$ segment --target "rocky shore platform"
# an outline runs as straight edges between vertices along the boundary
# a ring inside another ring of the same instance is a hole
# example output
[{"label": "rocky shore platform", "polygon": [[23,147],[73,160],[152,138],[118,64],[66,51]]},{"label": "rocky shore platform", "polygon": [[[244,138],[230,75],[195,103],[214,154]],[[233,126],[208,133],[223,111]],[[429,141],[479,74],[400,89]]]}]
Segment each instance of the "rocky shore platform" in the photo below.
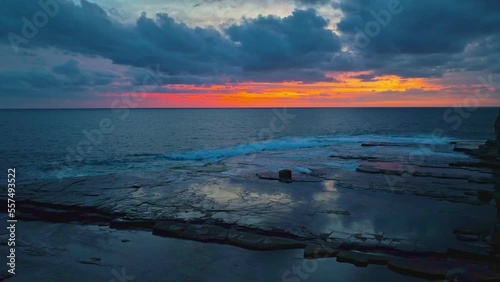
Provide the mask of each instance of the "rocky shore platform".
[{"label": "rocky shore platform", "polygon": [[[239,251],[278,254],[290,254],[291,268],[299,251],[300,258],[299,264],[313,260],[343,262],[362,267],[383,267],[407,276],[399,281],[411,281],[409,276],[430,280],[469,281],[500,281],[499,233],[494,230],[499,221],[500,192],[500,171],[496,161],[479,159],[465,154],[463,150],[475,150],[473,141],[466,143],[452,143],[444,145],[401,143],[364,143],[356,153],[344,154],[336,152],[324,157],[334,160],[356,162],[356,170],[336,170],[326,166],[308,167],[308,173],[294,171],[291,183],[279,182],[278,171],[258,171],[238,177],[223,175],[224,162],[214,164],[214,169],[184,168],[159,172],[141,172],[49,180],[18,185],[16,197],[17,217],[21,224],[29,221],[36,235],[35,223],[48,222],[58,226],[92,226],[122,232],[138,231],[153,235],[208,243],[236,246]],[[293,280],[295,274],[280,268],[279,275],[283,281],[303,281]],[[80,260],[81,264],[103,264],[99,259]],[[1,193],[0,200],[5,207],[7,193]],[[27,254],[31,256],[41,255],[36,253]],[[228,262],[234,259],[226,256]]]}]

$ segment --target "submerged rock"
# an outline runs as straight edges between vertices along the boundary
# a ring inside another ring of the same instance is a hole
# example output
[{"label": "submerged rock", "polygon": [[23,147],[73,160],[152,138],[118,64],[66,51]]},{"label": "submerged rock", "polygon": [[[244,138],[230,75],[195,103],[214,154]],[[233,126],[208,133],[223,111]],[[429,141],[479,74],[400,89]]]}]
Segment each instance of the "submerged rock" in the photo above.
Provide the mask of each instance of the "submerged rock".
[{"label": "submerged rock", "polygon": [[499,113],[496,120],[494,127],[496,135],[496,140],[487,140],[484,144],[480,144],[477,148],[470,148],[467,150],[463,150],[464,152],[476,157],[487,160],[495,161],[498,162],[500,155],[500,107],[499,109]]},{"label": "submerged rock", "polygon": [[482,203],[487,203],[491,201],[494,197],[494,193],[491,191],[483,191],[479,190],[478,192],[477,190],[477,194],[478,200]]},{"label": "submerged rock", "polygon": [[370,256],[367,254],[359,252],[353,251],[342,251],[337,254],[337,261],[340,262],[345,262],[354,264],[356,266],[364,267],[368,266]]},{"label": "submerged rock", "polygon": [[339,252],[339,250],[328,246],[325,246],[313,244],[308,244],[304,250],[304,258],[313,259],[318,259],[332,257],[336,257]]},{"label": "submerged rock", "polygon": [[491,243],[497,251],[500,250],[500,225],[496,225],[494,229],[491,234],[491,239],[490,241]]},{"label": "submerged rock", "polygon": [[345,155],[337,154],[333,154],[329,156],[332,158],[336,158],[346,160],[375,160],[379,159],[377,157],[369,156],[363,156]]},{"label": "submerged rock", "polygon": [[496,141],[488,140],[484,145],[480,145],[477,149],[470,151],[466,151],[466,153],[479,158],[487,160],[495,160],[497,159],[498,151],[500,147],[498,142]]},{"label": "submerged rock", "polygon": [[463,268],[456,268],[451,270],[446,273],[446,278],[450,281],[473,281],[469,276],[467,273],[467,270]]},{"label": "submerged rock", "polygon": [[224,227],[207,224],[194,224],[185,222],[163,221],[159,221],[153,228],[153,234],[159,236],[183,238],[203,242],[209,242],[225,244],[229,244],[253,250],[273,250],[296,249],[304,248],[305,244],[297,240],[271,235],[266,235],[238,230],[230,227]]},{"label": "submerged rock", "polygon": [[457,227],[459,228],[455,228],[453,232],[456,235],[466,235],[475,236],[479,237],[481,233],[481,232],[470,228],[464,227]]},{"label": "submerged rock", "polygon": [[442,280],[446,278],[446,274],[448,271],[449,266],[447,266],[445,261],[426,260],[420,259],[401,259],[397,260],[391,260],[388,265],[388,268],[394,271],[402,274],[415,276],[420,277],[431,280]]}]

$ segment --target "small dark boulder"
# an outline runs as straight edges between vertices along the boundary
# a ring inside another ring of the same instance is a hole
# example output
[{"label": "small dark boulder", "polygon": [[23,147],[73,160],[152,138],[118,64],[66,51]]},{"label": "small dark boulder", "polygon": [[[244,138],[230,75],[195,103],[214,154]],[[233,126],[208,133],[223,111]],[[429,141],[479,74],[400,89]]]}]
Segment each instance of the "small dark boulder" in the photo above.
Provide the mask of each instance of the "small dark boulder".
[{"label": "small dark boulder", "polygon": [[480,202],[483,203],[487,203],[491,201],[494,197],[494,193],[490,191],[478,191],[477,193],[477,197]]},{"label": "small dark boulder", "polygon": [[496,251],[500,249],[500,225],[496,225],[490,236],[490,240],[491,246],[492,244]]},{"label": "small dark boulder", "polygon": [[292,182],[292,171],[288,169],[284,169],[279,171],[279,181],[282,182],[288,183]]}]

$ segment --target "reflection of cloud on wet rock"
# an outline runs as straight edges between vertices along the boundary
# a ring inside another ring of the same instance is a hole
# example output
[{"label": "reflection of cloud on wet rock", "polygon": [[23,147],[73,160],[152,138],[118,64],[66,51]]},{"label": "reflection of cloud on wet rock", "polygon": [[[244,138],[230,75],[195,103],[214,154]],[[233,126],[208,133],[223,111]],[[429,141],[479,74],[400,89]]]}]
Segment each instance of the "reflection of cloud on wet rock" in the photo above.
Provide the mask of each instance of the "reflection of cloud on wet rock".
[{"label": "reflection of cloud on wet rock", "polygon": [[320,202],[332,202],[337,200],[340,196],[338,191],[336,187],[335,188],[336,181],[332,180],[326,180],[322,182],[323,190],[324,191],[319,192],[315,192],[312,197],[315,201]]},{"label": "reflection of cloud on wet rock", "polygon": [[238,208],[238,207],[261,206],[288,205],[292,203],[290,195],[282,192],[268,193],[257,191],[249,191],[244,185],[236,183],[230,183],[227,181],[220,181],[210,185],[197,185],[193,187],[197,193],[201,192],[207,196],[205,197],[221,205]]}]

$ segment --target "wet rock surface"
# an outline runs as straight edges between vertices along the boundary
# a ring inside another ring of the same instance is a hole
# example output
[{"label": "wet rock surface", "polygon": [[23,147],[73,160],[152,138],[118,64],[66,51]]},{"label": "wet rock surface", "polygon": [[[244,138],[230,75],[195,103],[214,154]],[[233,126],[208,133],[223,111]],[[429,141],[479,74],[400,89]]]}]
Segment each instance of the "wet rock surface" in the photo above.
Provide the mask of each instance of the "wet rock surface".
[{"label": "wet rock surface", "polygon": [[489,140],[485,142],[460,142],[455,144],[454,150],[457,151],[464,152],[468,154],[487,161],[491,161],[495,162],[498,160],[500,149],[500,140]]},{"label": "wet rock surface", "polygon": [[[250,250],[225,244],[216,244],[156,236],[149,231],[135,230],[116,230],[105,226],[70,223],[51,223],[35,221],[23,221],[19,226],[18,234],[20,244],[16,250],[18,273],[6,281],[13,282],[38,281],[42,282],[63,281],[81,282],[96,281],[277,281],[301,279],[293,270],[299,268],[307,275],[307,281],[370,281],[374,276],[380,281],[422,282],[422,279],[406,276],[388,270],[386,265],[371,265],[365,268],[357,268],[348,263],[339,263],[335,259],[311,260],[302,258],[303,249],[277,250]],[[7,246],[0,246],[0,251],[5,251]],[[130,239],[128,243],[123,243],[124,238]]]},{"label": "wet rock surface", "polygon": [[[499,276],[492,269],[500,261],[491,239],[487,240],[497,222],[498,166],[484,165],[484,161],[453,151],[459,144],[432,148],[434,153],[400,156],[400,148],[420,148],[420,144],[367,143],[360,150],[359,155],[344,155],[337,153],[326,158],[356,161],[357,168],[351,171],[330,169],[320,166],[312,168],[310,173],[294,173],[292,183],[281,183],[278,171],[256,171],[253,176],[225,177],[220,174],[223,164],[194,171],[177,170],[58,179],[34,183],[20,184],[16,196],[18,219],[57,222],[76,222],[106,225],[118,229],[145,229],[156,235],[238,246],[252,250],[305,249],[305,258],[336,257],[338,261],[358,265],[381,264],[399,272],[431,279],[444,279],[449,276],[466,274],[448,271],[458,268],[466,269],[468,276],[493,281]],[[101,264],[96,260],[81,260],[85,263]],[[462,151],[474,146],[459,145]],[[6,204],[6,193],[2,193],[1,201]],[[362,151],[376,147],[378,152]]]}]

